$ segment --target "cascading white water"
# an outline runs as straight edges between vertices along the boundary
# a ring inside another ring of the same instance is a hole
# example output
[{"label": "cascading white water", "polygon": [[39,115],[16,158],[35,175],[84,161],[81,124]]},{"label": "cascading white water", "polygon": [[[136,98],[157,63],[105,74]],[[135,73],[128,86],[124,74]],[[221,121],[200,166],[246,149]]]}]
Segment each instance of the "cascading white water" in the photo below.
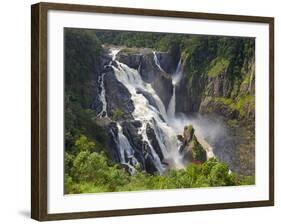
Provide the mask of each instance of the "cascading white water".
[{"label": "cascading white water", "polygon": [[[121,163],[126,163],[125,156],[131,157],[132,155],[133,157],[133,149],[128,140],[124,135],[123,132],[121,125],[118,123],[117,122],[118,133],[119,147],[120,151]],[[126,156],[125,154],[126,152]]]},{"label": "cascading white water", "polygon": [[158,59],[157,55],[155,51],[153,51],[154,57],[154,61],[156,65],[159,69],[160,71],[165,72],[162,68]]},{"label": "cascading white water", "polygon": [[138,163],[138,162],[134,155],[134,150],[127,138],[123,133],[122,127],[117,121],[118,137],[118,144],[120,156],[121,164],[125,165],[129,168],[129,172],[132,174],[135,170],[134,165],[135,167]]},{"label": "cascading white water", "polygon": [[180,59],[177,66],[176,71],[173,75],[172,77],[173,93],[170,101],[168,107],[167,111],[168,119],[170,120],[175,118],[176,102],[176,87],[180,81],[182,77],[183,71],[182,73],[182,68],[181,59]]},{"label": "cascading white water", "polygon": [[[126,65],[115,60],[117,66],[111,66],[114,70],[115,75],[118,80],[127,88],[131,95],[131,99],[135,105],[135,109],[132,114],[135,120],[139,120],[142,122],[142,126],[139,130],[139,134],[142,136],[143,140],[147,142],[151,150],[151,153],[154,159],[155,165],[159,172],[161,173],[165,170],[165,166],[162,164],[160,159],[158,155],[155,151],[148,138],[147,133],[147,126],[149,125],[154,131],[158,142],[165,160],[169,162],[173,166],[177,168],[182,168],[183,164],[181,160],[181,156],[178,151],[178,143],[177,139],[176,134],[170,126],[165,122],[167,120],[167,116],[164,104],[151,86],[150,84],[144,82],[141,77],[138,71],[134,69],[130,68]],[[156,103],[158,108],[151,106],[145,96],[137,91],[139,89],[149,93],[152,96]],[[163,117],[165,121],[161,119],[161,115]]]},{"label": "cascading white water", "polygon": [[[102,108],[101,112],[96,116],[99,117],[107,117],[107,108],[106,93],[104,83],[104,77],[106,74],[107,73],[103,73],[99,76],[98,80],[99,86],[100,84],[101,92],[99,94],[99,100],[100,100],[102,104]],[[112,58],[108,65],[103,66],[105,67],[109,65],[110,66],[111,66],[113,61],[115,61],[116,57],[116,56],[120,50],[120,48],[113,49],[112,48],[109,54]]]},{"label": "cascading white water", "polygon": [[104,84],[104,79],[105,73],[104,73],[100,76],[99,77],[98,82],[99,82],[101,89],[101,91],[99,95],[99,99],[102,103],[102,108],[101,112],[96,116],[101,117],[107,117],[107,109],[106,94]]},{"label": "cascading white water", "polygon": [[169,103],[167,111],[167,113],[169,120],[174,118],[175,116],[176,99],[176,88],[174,84],[173,85],[173,91],[172,96]]},{"label": "cascading white water", "polygon": [[[134,156],[134,151],[127,138],[123,133],[122,127],[117,121],[117,128],[118,132],[117,137],[117,142],[119,150],[120,158],[120,163],[127,166],[130,173],[132,174],[135,172],[135,168],[134,168],[138,163],[137,159]],[[101,112],[96,116],[99,117],[107,117],[107,105],[105,88],[104,83],[104,77],[106,73],[104,73],[100,76],[99,77],[98,82],[100,86],[101,90],[100,94],[99,95],[99,100],[100,100],[102,104],[102,108]],[[117,48],[111,50],[110,54],[112,58],[108,65],[104,66],[111,66],[113,61],[115,61],[116,57],[116,56],[120,50],[121,49]]]},{"label": "cascading white water", "polygon": [[122,48],[114,48],[110,50],[110,56],[112,56],[112,58],[110,62],[110,66],[112,63],[112,62],[116,60],[116,57],[118,53],[119,53]]}]

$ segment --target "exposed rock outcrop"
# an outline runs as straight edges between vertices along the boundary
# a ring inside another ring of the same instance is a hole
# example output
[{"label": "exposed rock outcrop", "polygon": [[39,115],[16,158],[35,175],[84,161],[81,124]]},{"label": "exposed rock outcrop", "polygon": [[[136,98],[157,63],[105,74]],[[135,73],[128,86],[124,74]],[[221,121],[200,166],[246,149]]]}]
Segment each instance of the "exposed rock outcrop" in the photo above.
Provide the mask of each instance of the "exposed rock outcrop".
[{"label": "exposed rock outcrop", "polygon": [[[133,148],[133,156],[137,161],[140,167],[139,168],[147,172],[152,174],[158,171],[155,165],[155,159],[151,151],[149,144],[145,141],[143,141],[142,136],[138,133],[138,129],[142,126],[142,122],[135,120],[126,120],[121,123],[123,133],[126,137]],[[97,123],[102,126],[107,130],[108,136],[107,147],[107,152],[111,160],[117,163],[121,163],[122,160],[119,148],[117,123],[109,120],[110,118],[105,117],[103,118],[98,118]],[[153,129],[149,125],[146,130],[149,139],[156,152],[162,161],[163,157],[159,146]],[[129,168],[124,164],[122,165],[126,168]],[[127,160],[131,159],[126,157]]]},{"label": "exposed rock outcrop", "polygon": [[[132,119],[132,115],[130,114],[134,111],[134,107],[133,103],[131,99],[131,95],[121,82],[118,81],[115,76],[112,68],[108,67],[107,68],[107,69],[103,71],[104,77],[105,77],[103,82],[104,88],[106,94],[105,95],[107,107],[107,116],[112,117],[116,111],[120,111],[122,114],[123,119]],[[98,114],[101,112],[103,103],[101,101],[99,97],[99,93],[95,97],[92,107],[96,112]],[[101,88],[99,85],[99,92],[101,92]]]},{"label": "exposed rock outcrop", "polygon": [[[179,84],[176,90],[176,111],[186,113],[194,112],[219,114],[227,119],[246,120],[253,122],[255,118],[255,111],[254,94],[255,90],[254,86],[255,76],[255,65],[253,57],[246,61],[246,58],[242,67],[235,67],[235,69],[240,70],[240,75],[233,75],[233,68],[228,62],[223,69],[217,73],[213,72],[210,74],[206,71],[198,72],[194,70],[193,60],[187,58],[184,67],[184,76],[182,80]],[[212,70],[211,64],[208,69]]]},{"label": "exposed rock outcrop", "polygon": [[107,131],[108,135],[107,136],[106,149],[108,153],[107,153],[112,161],[116,162],[120,162],[121,160],[118,147],[118,142],[116,141],[118,133],[118,131],[117,126],[115,122],[110,122],[108,125],[104,126]]},{"label": "exposed rock outcrop", "polygon": [[104,81],[105,88],[106,94],[107,107],[108,115],[111,116],[113,115],[115,111],[120,110],[124,114],[123,117],[125,119],[131,119],[132,117],[131,113],[133,112],[135,108],[133,103],[131,99],[131,95],[127,89],[126,89],[122,83],[117,80],[112,70],[106,74],[106,78]]},{"label": "exposed rock outcrop", "polygon": [[181,153],[183,153],[185,159],[189,162],[201,163],[207,160],[207,154],[203,147],[202,146],[198,141],[197,138],[194,133],[195,131],[192,125],[188,125],[190,126],[185,126],[184,129],[183,135],[178,135],[178,140],[182,142],[182,145],[180,149]]},{"label": "exposed rock outcrop", "polygon": [[230,107],[230,106],[225,104],[220,98],[207,97],[201,102],[199,110],[201,114],[207,113],[211,113],[216,114],[221,116],[226,117],[229,119],[238,119],[239,117],[239,111],[235,109]]},{"label": "exposed rock outcrop", "polygon": [[181,57],[181,53],[180,49],[178,45],[172,45],[168,51],[169,52],[163,52],[157,53],[157,56],[163,70],[167,72],[168,74],[172,74],[176,72],[177,66],[179,61]]},{"label": "exposed rock outcrop", "polygon": [[[145,170],[149,173],[153,173],[157,172],[157,168],[155,166],[154,159],[150,148],[147,142],[143,141],[142,136],[138,133],[138,129],[142,126],[141,122],[135,121],[124,121],[123,123],[122,121],[123,132],[132,146],[134,147],[134,155],[138,161],[141,167],[141,169]],[[147,131],[152,135],[154,135],[152,133],[153,129],[151,129]]]},{"label": "exposed rock outcrop", "polygon": [[164,160],[164,156],[158,142],[153,128],[148,124],[146,130],[147,135],[149,140],[150,141],[152,146],[156,152],[162,162],[163,158]]}]

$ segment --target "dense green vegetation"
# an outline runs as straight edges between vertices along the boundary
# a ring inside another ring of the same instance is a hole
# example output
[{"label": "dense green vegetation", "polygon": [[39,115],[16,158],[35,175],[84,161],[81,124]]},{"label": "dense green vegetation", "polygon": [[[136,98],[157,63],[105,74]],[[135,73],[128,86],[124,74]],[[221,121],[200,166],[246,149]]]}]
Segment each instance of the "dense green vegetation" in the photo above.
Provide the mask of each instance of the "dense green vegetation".
[{"label": "dense green vegetation", "polygon": [[232,98],[215,97],[211,100],[218,102],[222,103],[222,104],[227,106],[232,109],[238,111],[240,116],[243,117],[246,115],[246,110],[247,112],[248,108],[254,108],[255,104],[255,99],[253,95],[249,95],[241,95],[234,100],[230,99]]},{"label": "dense green vegetation", "polygon": [[138,169],[138,167],[133,175],[129,175],[120,165],[112,164],[103,152],[97,152],[99,151],[96,147],[96,143],[88,140],[85,136],[81,135],[75,142],[75,147],[78,154],[74,156],[66,152],[65,159],[65,166],[66,170],[65,175],[65,193],[88,193],[101,192],[124,191],[149,190],[154,189],[172,189],[181,188],[204,187],[243,185],[254,184],[254,177],[241,177],[233,173],[230,173],[226,164],[218,162],[216,159],[211,159],[201,164],[190,164],[185,169],[179,170],[171,170],[163,175],[152,175]]},{"label": "dense green vegetation", "polygon": [[68,153],[76,153],[74,145],[77,138],[82,134],[95,141],[97,149],[102,150],[106,141],[106,133],[100,126],[95,123],[94,119],[96,115],[90,108],[93,99],[94,89],[91,85],[91,76],[93,69],[97,69],[99,65],[99,56],[102,51],[101,43],[92,31],[84,30],[70,29],[66,28],[64,38],[65,36],[65,94],[64,98],[65,116],[65,148]]},{"label": "dense green vegetation", "polygon": [[229,65],[229,61],[227,59],[221,58],[217,58],[212,61],[210,66],[211,68],[208,72],[208,76],[213,77],[217,76],[219,74],[225,70],[228,66]]}]

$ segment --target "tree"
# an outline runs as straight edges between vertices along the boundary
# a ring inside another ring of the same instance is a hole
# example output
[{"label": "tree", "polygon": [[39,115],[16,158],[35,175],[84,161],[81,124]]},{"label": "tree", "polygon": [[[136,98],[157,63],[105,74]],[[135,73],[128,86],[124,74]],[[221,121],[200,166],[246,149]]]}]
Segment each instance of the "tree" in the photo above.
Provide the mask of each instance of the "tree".
[{"label": "tree", "polygon": [[75,142],[75,146],[76,146],[79,152],[87,151],[89,152],[94,151],[95,147],[95,142],[92,142],[88,141],[87,137],[85,135],[81,135]]}]

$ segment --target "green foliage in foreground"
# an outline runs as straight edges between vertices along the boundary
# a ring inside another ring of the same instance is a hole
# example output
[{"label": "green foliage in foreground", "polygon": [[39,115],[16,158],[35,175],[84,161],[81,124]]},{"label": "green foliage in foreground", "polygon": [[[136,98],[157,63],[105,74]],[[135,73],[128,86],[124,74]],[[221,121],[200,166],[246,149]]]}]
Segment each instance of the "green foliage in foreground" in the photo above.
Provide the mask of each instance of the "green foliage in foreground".
[{"label": "green foliage in foreground", "polygon": [[242,177],[230,172],[228,167],[223,163],[218,162],[216,159],[210,159],[202,164],[191,164],[184,169],[180,170],[172,170],[168,171],[163,175],[151,175],[136,168],[134,175],[130,175],[122,168],[118,165],[114,165],[110,164],[106,156],[103,152],[100,153],[95,151],[96,144],[88,140],[85,136],[82,136],[76,140],[75,145],[80,152],[75,156],[66,152],[65,157],[65,193],[88,193],[101,192],[124,191],[163,189],[189,188],[200,187],[230,186],[239,185],[245,185],[254,184],[254,177]]}]

